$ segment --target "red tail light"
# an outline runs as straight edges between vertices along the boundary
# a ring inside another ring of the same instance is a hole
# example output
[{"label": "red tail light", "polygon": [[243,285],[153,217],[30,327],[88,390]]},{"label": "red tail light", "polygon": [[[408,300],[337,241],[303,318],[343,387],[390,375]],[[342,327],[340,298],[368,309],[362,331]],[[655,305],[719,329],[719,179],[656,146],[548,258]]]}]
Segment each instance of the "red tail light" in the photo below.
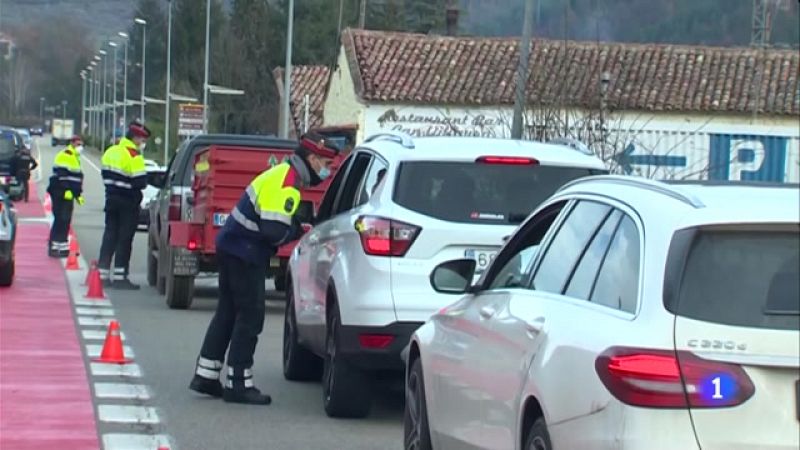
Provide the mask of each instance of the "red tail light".
[{"label": "red tail light", "polygon": [[751,380],[740,366],[703,359],[689,352],[612,347],[599,356],[595,363],[596,370],[601,380],[611,394],[624,403],[635,406],[658,408],[706,408],[735,406],[743,403],[751,397],[755,390]]},{"label": "red tail light", "polygon": [[168,214],[168,221],[181,221],[181,205],[182,199],[181,195],[174,194],[170,196]]},{"label": "red tail light", "polygon": [[360,216],[355,223],[355,228],[359,232],[363,249],[367,254],[377,256],[404,256],[420,232],[421,228],[417,226],[389,219],[372,216]]},{"label": "red tail light", "polygon": [[395,336],[391,335],[377,334],[363,334],[359,335],[359,344],[364,348],[378,349],[382,349],[388,347],[394,340]]},{"label": "red tail light", "polygon": [[191,251],[196,251],[199,247],[199,243],[197,239],[193,237],[188,240],[187,245],[187,249]]},{"label": "red tail light", "polygon": [[536,159],[532,158],[520,157],[489,156],[488,156],[482,156],[477,158],[476,162],[480,163],[489,164],[512,165],[535,165],[539,163]]}]

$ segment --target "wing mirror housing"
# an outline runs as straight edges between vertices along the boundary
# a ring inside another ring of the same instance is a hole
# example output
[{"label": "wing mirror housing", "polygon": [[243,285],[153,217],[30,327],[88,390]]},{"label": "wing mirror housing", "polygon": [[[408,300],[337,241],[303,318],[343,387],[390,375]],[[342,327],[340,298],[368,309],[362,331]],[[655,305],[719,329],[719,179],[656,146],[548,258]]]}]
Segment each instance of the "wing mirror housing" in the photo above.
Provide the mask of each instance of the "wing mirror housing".
[{"label": "wing mirror housing", "polygon": [[472,259],[458,259],[441,263],[434,268],[430,275],[430,284],[436,292],[448,294],[464,294],[470,292],[476,266],[476,261]]}]

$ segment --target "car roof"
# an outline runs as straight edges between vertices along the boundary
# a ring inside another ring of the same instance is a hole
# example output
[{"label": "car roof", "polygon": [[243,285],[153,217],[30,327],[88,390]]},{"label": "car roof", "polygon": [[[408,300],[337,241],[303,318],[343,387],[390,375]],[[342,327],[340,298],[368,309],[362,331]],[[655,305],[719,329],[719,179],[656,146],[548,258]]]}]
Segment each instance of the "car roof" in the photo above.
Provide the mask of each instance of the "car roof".
[{"label": "car roof", "polygon": [[273,135],[247,135],[225,134],[207,134],[197,136],[188,141],[187,145],[192,147],[200,145],[233,145],[256,146],[266,146],[280,148],[295,148],[298,141],[278,138]]},{"label": "car roof", "polygon": [[800,223],[800,185],[785,183],[745,182],[729,181],[723,182],[709,181],[662,182],[631,176],[605,175],[581,178],[565,185],[557,194],[592,193],[614,198],[629,205],[635,210],[668,218],[676,228],[681,228],[711,224],[740,223]]},{"label": "car roof", "polygon": [[595,156],[587,154],[566,145],[551,144],[538,142],[495,138],[463,137],[422,137],[413,139],[412,149],[393,139],[383,139],[369,140],[358,147],[372,149],[390,161],[438,161],[471,162],[482,156],[525,157],[537,159],[541,165],[579,167],[598,169],[606,169],[602,161]]}]

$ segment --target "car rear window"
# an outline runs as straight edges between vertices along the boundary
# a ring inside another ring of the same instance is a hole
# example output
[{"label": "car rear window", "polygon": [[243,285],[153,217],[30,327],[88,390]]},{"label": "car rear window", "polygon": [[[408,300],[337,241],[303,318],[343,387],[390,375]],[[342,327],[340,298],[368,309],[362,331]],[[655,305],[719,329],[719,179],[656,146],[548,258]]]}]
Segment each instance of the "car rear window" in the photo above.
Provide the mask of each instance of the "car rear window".
[{"label": "car rear window", "polygon": [[14,138],[10,135],[6,134],[0,134],[0,159],[9,159],[13,157],[16,147]]},{"label": "car rear window", "polygon": [[671,311],[683,317],[727,325],[786,330],[797,330],[800,325],[800,230],[795,226],[793,230],[768,228],[756,230],[708,229],[699,230],[692,241],[687,257],[676,305]]},{"label": "car rear window", "polygon": [[567,182],[582,177],[605,172],[593,169],[536,165],[490,164],[485,163],[413,161],[401,163],[393,197],[394,202],[406,208],[438,219],[454,222],[500,224],[519,223],[541,203]]}]

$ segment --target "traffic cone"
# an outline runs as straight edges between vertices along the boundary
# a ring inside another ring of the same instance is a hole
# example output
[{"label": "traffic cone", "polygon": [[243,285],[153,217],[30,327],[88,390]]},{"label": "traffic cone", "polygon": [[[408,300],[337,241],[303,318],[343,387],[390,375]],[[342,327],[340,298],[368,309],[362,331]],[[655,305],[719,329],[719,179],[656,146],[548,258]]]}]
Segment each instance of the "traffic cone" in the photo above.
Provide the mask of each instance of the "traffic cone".
[{"label": "traffic cone", "polygon": [[69,242],[69,253],[68,258],[66,264],[66,270],[79,270],[80,268],[77,257],[80,254],[78,246],[77,239],[71,238]]},{"label": "traffic cone", "polygon": [[92,272],[98,272],[99,274],[98,267],[98,261],[93,259],[90,263],[90,268],[88,272],[85,280],[83,283],[84,286],[87,286],[89,283],[91,275],[92,277]]},{"label": "traffic cone", "polygon": [[99,270],[95,269],[90,271],[88,278],[88,289],[87,293],[84,297],[91,299],[104,299],[105,297],[103,289],[103,284],[100,275]]},{"label": "traffic cone", "polygon": [[107,363],[124,364],[132,362],[132,359],[125,357],[120,333],[119,324],[116,320],[112,320],[109,324],[107,335],[99,358],[93,358],[92,361],[96,362]]},{"label": "traffic cone", "polygon": [[43,206],[45,213],[49,214],[52,213],[52,201],[50,196],[47,192],[44,199]]}]

